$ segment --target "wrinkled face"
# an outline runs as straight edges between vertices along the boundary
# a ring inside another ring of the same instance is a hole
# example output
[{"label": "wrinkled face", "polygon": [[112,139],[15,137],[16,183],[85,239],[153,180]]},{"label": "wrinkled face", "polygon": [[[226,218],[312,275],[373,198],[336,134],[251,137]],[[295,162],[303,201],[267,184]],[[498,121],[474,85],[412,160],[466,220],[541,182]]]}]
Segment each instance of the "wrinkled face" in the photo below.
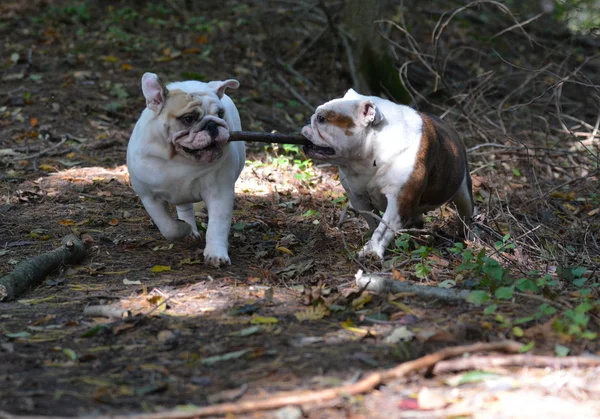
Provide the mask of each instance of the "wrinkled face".
[{"label": "wrinkled face", "polygon": [[198,163],[210,163],[220,158],[223,153],[223,149],[229,138],[229,128],[225,118],[225,110],[218,96],[212,92],[204,92],[188,93],[177,89],[169,91],[164,110],[166,117],[167,133],[176,153]]},{"label": "wrinkled face", "polygon": [[372,102],[368,101],[340,99],[335,99],[318,107],[315,113],[311,116],[310,123],[302,129],[302,134],[312,143],[304,147],[304,151],[307,157],[319,160],[325,160],[340,163],[356,154],[362,143],[367,128],[375,121],[376,109]]}]

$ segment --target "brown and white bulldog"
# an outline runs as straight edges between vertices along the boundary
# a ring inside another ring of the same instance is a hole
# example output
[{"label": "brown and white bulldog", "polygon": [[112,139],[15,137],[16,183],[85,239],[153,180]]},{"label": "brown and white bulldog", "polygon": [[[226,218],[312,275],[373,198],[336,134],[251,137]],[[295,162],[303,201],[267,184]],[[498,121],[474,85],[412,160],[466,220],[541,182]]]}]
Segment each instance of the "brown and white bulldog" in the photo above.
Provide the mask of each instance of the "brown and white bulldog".
[{"label": "brown and white bulldog", "polygon": [[[472,187],[465,147],[454,129],[438,118],[420,113],[411,108],[378,97],[361,95],[351,89],[342,98],[334,99],[318,107],[309,124],[301,132],[312,143],[303,149],[308,157],[338,165],[340,169],[340,178],[353,207],[362,211],[371,229],[375,229],[371,238],[359,253],[360,257],[375,256],[382,259],[385,250],[399,229],[422,226],[422,214],[449,202],[455,204],[462,219],[468,221],[473,213]],[[367,213],[375,211],[385,212],[378,226],[375,218]]]},{"label": "brown and white bulldog", "polygon": [[[208,83],[194,81],[174,82],[165,87],[154,73],[144,73],[142,80],[142,88],[147,107],[142,113],[133,131],[128,145],[127,160],[131,183],[153,221],[167,240],[175,240],[190,237],[194,239],[200,237],[195,221],[193,204],[204,199],[208,212],[208,223],[204,253],[205,262],[218,266],[231,263],[228,253],[228,236],[232,218],[234,199],[234,185],[245,163],[245,146],[243,142],[228,143],[230,131],[242,130],[239,114],[233,102],[224,92],[226,88],[238,89],[238,80],[215,81]],[[176,205],[179,220],[174,219],[169,213],[169,204]]]}]

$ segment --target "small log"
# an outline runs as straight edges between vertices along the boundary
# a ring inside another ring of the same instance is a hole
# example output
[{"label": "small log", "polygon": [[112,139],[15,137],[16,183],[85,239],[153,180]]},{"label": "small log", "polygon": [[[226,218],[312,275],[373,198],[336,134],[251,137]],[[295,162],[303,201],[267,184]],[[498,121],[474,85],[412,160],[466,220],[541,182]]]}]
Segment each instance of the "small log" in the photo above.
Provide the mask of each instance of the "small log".
[{"label": "small log", "polygon": [[308,140],[302,135],[295,135],[275,133],[243,131],[235,131],[230,133],[228,142],[237,141],[272,143],[304,145],[309,145]]},{"label": "small log", "polygon": [[105,317],[111,319],[125,319],[131,317],[131,311],[127,310],[111,305],[91,305],[84,308],[83,316],[92,317]]},{"label": "small log", "polygon": [[363,274],[362,270],[359,270],[355,277],[357,286],[379,294],[396,293],[413,293],[422,298],[432,298],[447,301],[464,302],[471,291],[466,290],[459,290],[436,287],[431,287],[418,284],[413,284],[406,282],[402,282],[394,279],[371,274]]},{"label": "small log", "polygon": [[50,273],[55,270],[63,264],[75,264],[81,262],[85,257],[85,245],[79,238],[73,235],[68,235],[62,239],[62,246],[46,253],[27,259],[19,263],[10,274],[0,278],[0,301],[7,301],[14,298],[31,286],[41,281]]}]

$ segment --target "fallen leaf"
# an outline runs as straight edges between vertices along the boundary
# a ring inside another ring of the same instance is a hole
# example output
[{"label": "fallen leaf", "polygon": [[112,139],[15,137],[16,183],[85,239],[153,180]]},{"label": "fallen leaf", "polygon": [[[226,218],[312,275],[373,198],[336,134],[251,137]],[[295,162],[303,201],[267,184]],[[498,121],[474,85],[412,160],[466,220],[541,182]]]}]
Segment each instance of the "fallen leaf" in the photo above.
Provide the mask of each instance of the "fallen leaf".
[{"label": "fallen leaf", "polygon": [[350,331],[351,332],[365,336],[369,334],[375,335],[372,333],[368,330],[355,327],[353,322],[352,319],[348,318],[342,323],[342,327],[346,330]]},{"label": "fallen leaf", "polygon": [[92,337],[99,333],[101,331],[107,328],[107,326],[102,324],[98,324],[100,325],[96,325],[89,329],[80,336],[84,338],[91,337]]},{"label": "fallen leaf", "polygon": [[410,330],[405,326],[398,327],[400,328],[395,328],[389,335],[384,338],[384,343],[389,344],[396,344],[402,341],[407,341],[412,340],[415,335],[415,333]]},{"label": "fallen leaf", "polygon": [[34,305],[45,302],[50,301],[56,298],[56,294],[48,297],[39,299],[25,299],[17,300],[18,303],[26,305]]},{"label": "fallen leaf", "polygon": [[185,258],[179,262],[179,266],[188,265],[202,264],[204,262],[201,260],[193,260],[190,258]]},{"label": "fallen leaf", "polygon": [[114,226],[118,225],[119,223],[119,222],[116,218],[112,218],[108,223],[109,225]]},{"label": "fallen leaf", "polygon": [[187,48],[182,51],[182,53],[187,54],[198,54],[202,51],[198,48],[193,47],[191,48]]},{"label": "fallen leaf", "polygon": [[433,254],[428,257],[428,260],[435,264],[439,266],[445,267],[449,266],[450,262],[448,260],[444,259],[441,258],[436,255]]},{"label": "fallen leaf", "polygon": [[110,55],[107,55],[102,57],[104,61],[115,63],[118,62],[118,58],[114,56]]},{"label": "fallen leaf", "polygon": [[157,338],[158,342],[162,344],[167,344],[175,341],[176,337],[175,333],[174,333],[170,330],[162,330],[158,333]]},{"label": "fallen leaf", "polygon": [[71,349],[67,348],[64,348],[62,351],[65,356],[72,361],[76,361],[78,358],[76,352]]},{"label": "fallen leaf", "polygon": [[287,248],[283,246],[279,246],[275,249],[281,252],[285,253],[289,255],[293,255],[293,252]]},{"label": "fallen leaf", "polygon": [[367,304],[372,301],[372,295],[367,293],[368,292],[363,292],[360,296],[352,301],[352,306],[355,310],[359,310],[361,309]]},{"label": "fallen leaf", "polygon": [[261,330],[259,326],[252,326],[243,329],[239,331],[229,333],[228,336],[238,336],[242,337],[251,335],[257,333]]},{"label": "fallen leaf", "polygon": [[132,65],[127,63],[123,63],[121,66],[121,68],[123,71],[127,71],[132,70]]},{"label": "fallen leaf", "polygon": [[275,317],[269,317],[253,315],[253,316],[250,322],[252,324],[271,324],[278,323],[278,319]]},{"label": "fallen leaf", "polygon": [[20,339],[18,338],[26,339],[30,337],[31,337],[31,333],[30,333],[26,331],[22,331],[24,332],[11,333],[7,333],[3,335],[11,339]]},{"label": "fallen leaf", "polygon": [[426,387],[423,387],[419,392],[417,398],[419,409],[424,410],[432,410],[444,408],[448,404],[443,396],[437,392],[433,391]]},{"label": "fallen leaf", "polygon": [[90,234],[86,233],[83,233],[80,238],[82,242],[89,245],[90,244],[94,243],[94,240]]},{"label": "fallen leaf", "polygon": [[309,321],[313,321],[322,319],[325,317],[330,315],[330,310],[323,304],[319,304],[315,306],[309,306],[304,310],[300,312],[294,313],[297,320],[301,322],[306,320]]},{"label": "fallen leaf", "polygon": [[165,311],[167,307],[166,308],[165,300],[162,296],[158,295],[154,295],[147,299],[148,302],[154,305],[156,310],[160,312],[161,312]]},{"label": "fallen leaf", "polygon": [[171,268],[170,266],[160,265],[155,265],[155,266],[151,268],[151,272],[156,273],[158,273],[171,270]]},{"label": "fallen leaf", "polygon": [[74,221],[69,219],[64,219],[66,220],[60,220],[58,223],[61,225],[66,226],[70,226],[74,225]]},{"label": "fallen leaf", "polygon": [[207,44],[208,42],[208,37],[204,35],[200,35],[202,36],[197,37],[195,42],[199,44]]},{"label": "fallen leaf", "polygon": [[38,124],[38,119],[34,117],[31,117],[30,120],[30,124],[33,128],[34,127]]},{"label": "fallen leaf", "polygon": [[129,280],[126,278],[123,279],[123,284],[126,285],[141,285],[141,281],[139,280]]},{"label": "fallen leaf", "polygon": [[392,268],[392,278],[396,280],[402,281],[402,282],[406,281],[406,279],[404,275],[399,271],[394,268]]},{"label": "fallen leaf", "polygon": [[38,166],[39,170],[48,171],[56,171],[56,169],[55,167],[48,164],[42,164]]},{"label": "fallen leaf", "polygon": [[201,364],[206,365],[212,365],[219,362],[227,361],[240,358],[250,352],[251,352],[251,349],[243,349],[238,351],[226,353],[222,355],[218,355],[206,358],[201,360]]}]

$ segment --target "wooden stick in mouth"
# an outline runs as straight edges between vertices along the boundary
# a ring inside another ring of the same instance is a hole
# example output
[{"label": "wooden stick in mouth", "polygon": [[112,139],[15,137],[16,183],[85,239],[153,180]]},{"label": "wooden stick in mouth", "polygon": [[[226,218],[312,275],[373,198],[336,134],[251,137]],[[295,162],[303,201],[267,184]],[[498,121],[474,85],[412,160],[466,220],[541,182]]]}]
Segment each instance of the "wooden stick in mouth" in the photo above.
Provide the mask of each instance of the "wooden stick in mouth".
[{"label": "wooden stick in mouth", "polygon": [[272,143],[287,144],[308,145],[309,142],[303,135],[297,134],[298,135],[290,134],[270,133],[264,132],[238,131],[234,131],[230,133],[228,142],[237,141]]}]

